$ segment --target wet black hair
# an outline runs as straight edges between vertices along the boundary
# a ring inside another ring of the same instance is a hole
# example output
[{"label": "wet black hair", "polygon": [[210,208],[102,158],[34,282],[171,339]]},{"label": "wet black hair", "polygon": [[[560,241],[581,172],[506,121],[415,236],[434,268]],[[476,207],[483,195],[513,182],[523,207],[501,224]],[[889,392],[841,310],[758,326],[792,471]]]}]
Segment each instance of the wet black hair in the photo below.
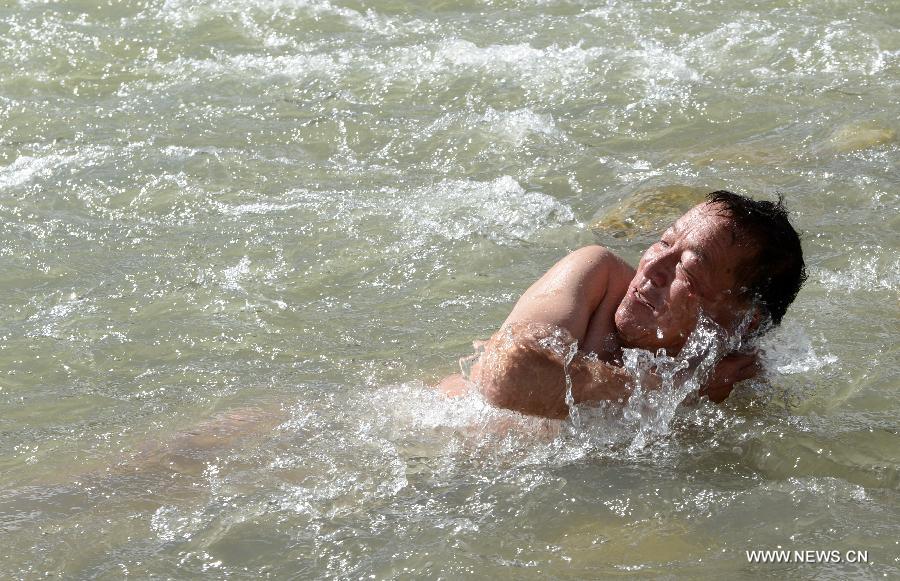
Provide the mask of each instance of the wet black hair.
[{"label": "wet black hair", "polygon": [[722,206],[734,224],[736,232],[741,238],[745,238],[756,251],[755,259],[744,265],[739,273],[743,294],[748,295],[762,308],[772,325],[779,325],[788,307],[796,297],[807,277],[799,235],[788,220],[789,213],[783,203],[783,196],[779,195],[776,202],[759,200],[720,189],[707,195],[708,203]]}]

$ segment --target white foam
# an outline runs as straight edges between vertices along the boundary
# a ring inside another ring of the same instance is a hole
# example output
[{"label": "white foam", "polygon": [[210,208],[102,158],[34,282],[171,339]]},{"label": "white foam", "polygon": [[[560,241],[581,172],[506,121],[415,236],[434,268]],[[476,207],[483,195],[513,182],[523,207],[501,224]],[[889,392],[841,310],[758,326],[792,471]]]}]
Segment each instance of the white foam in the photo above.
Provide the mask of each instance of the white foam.
[{"label": "white foam", "polygon": [[220,55],[212,59],[196,59],[180,57],[163,64],[153,63],[152,66],[164,74],[183,79],[195,79],[197,74],[208,76],[251,74],[262,77],[285,76],[296,78],[302,78],[318,74],[325,74],[331,76],[339,76],[347,67],[348,59],[343,51],[335,51],[329,54],[317,53],[298,53],[286,55],[256,55],[246,54],[231,56]]},{"label": "white foam", "polygon": [[223,271],[223,279],[222,286],[226,289],[239,291],[243,291],[240,282],[250,274],[250,268],[251,262],[249,258],[245,256],[234,266],[227,268]]},{"label": "white foam", "polygon": [[12,163],[0,169],[0,189],[11,188],[24,185],[37,178],[46,178],[56,169],[68,163],[78,156],[72,155],[52,154],[42,157],[20,156]]},{"label": "white foam", "polygon": [[825,269],[811,269],[813,274],[828,290],[856,291],[860,290],[871,291],[885,291],[900,292],[900,259],[895,258],[891,260],[880,247],[874,250],[863,247],[859,253],[868,253],[867,257],[858,255],[851,258],[849,268],[834,271]]},{"label": "white foam", "polygon": [[[703,76],[694,68],[690,66],[684,56],[672,48],[644,41],[641,50],[626,51],[616,56],[628,70],[629,76],[623,89],[634,98],[620,111],[623,117],[640,119],[648,114],[655,119],[661,111],[674,110],[688,110],[703,106],[694,99],[694,87],[704,82]],[[617,114],[609,117],[608,125],[612,129],[620,126],[622,121]]]},{"label": "white foam", "polygon": [[296,203],[291,203],[283,204],[267,202],[260,202],[235,205],[214,201],[212,205],[224,214],[236,217],[247,215],[260,215],[280,213],[307,206],[306,204]]},{"label": "white foam", "polygon": [[262,32],[263,27],[252,18],[254,11],[266,15],[260,21],[276,16],[282,21],[290,21],[302,16],[316,20],[326,17],[338,18],[348,26],[369,32],[384,34],[391,34],[396,28],[394,20],[380,15],[370,10],[362,13],[354,9],[335,5],[326,0],[214,0],[210,2],[199,3],[188,0],[166,0],[156,15],[169,24],[179,28],[194,27],[224,14],[234,17],[254,37],[265,38],[266,32]]},{"label": "white foam", "polygon": [[849,21],[833,21],[823,26],[791,27],[787,20],[792,17],[787,13],[782,16],[769,19],[760,19],[754,16],[742,16],[688,42],[683,53],[700,69],[716,75],[751,74],[761,80],[781,80],[851,74],[875,75],[883,72],[896,59],[898,51],[884,51],[874,36],[860,31],[859,27]]},{"label": "white foam", "polygon": [[505,111],[500,111],[488,106],[483,113],[470,112],[466,113],[452,112],[443,115],[424,130],[421,134],[431,137],[442,131],[450,131],[461,132],[475,130],[487,131],[498,138],[494,141],[520,148],[533,136],[557,142],[565,141],[568,137],[556,124],[552,115],[536,113],[530,107]]},{"label": "white foam", "polygon": [[439,305],[440,308],[445,309],[451,307],[461,307],[470,308],[477,305],[485,306],[499,304],[513,304],[519,295],[512,293],[500,293],[495,295],[481,296],[471,293],[466,294],[458,296],[455,298],[444,300]]},{"label": "white foam", "polygon": [[389,55],[386,73],[390,76],[411,77],[453,75],[466,70],[494,76],[511,77],[524,86],[562,88],[587,78],[590,64],[603,53],[603,49],[597,48],[584,49],[579,46],[561,47],[554,45],[539,49],[526,44],[489,45],[481,47],[470,41],[459,39],[448,39],[431,46],[412,46],[395,49],[393,55]]},{"label": "white foam", "polygon": [[539,232],[550,227],[573,223],[575,219],[574,213],[570,207],[545,194],[526,191],[512,176],[503,176],[488,182],[481,182],[466,180],[445,180],[431,187],[417,189],[407,198],[399,200],[399,210],[404,225],[405,238],[435,235],[451,240],[461,240],[477,236],[484,237],[501,244],[512,244],[533,238]]},{"label": "white foam", "polygon": [[[209,76],[236,74],[250,74],[263,77],[284,76],[295,78],[324,75],[337,81],[351,70],[369,72],[380,84],[390,84],[398,80],[413,81],[454,77],[468,70],[483,76],[498,77],[531,89],[557,91],[584,81],[591,76],[590,66],[605,50],[598,48],[585,49],[578,46],[560,47],[555,45],[539,49],[523,44],[478,46],[467,40],[451,39],[427,45],[417,44],[376,51],[328,48],[325,52],[314,44],[294,44],[292,53],[276,55],[259,54],[219,55],[209,59],[179,57],[166,63],[160,63],[155,59],[147,59],[146,65],[164,75],[194,81],[198,74]],[[539,119],[536,124],[546,123],[546,119]],[[535,119],[523,119],[534,125]]]},{"label": "white foam", "polygon": [[76,317],[81,317],[87,314],[97,312],[97,307],[93,301],[85,297],[78,297],[73,291],[63,296],[55,304],[41,308],[27,318],[27,322],[37,325],[32,329],[26,332],[26,337],[47,337],[60,338],[60,327],[66,322]]},{"label": "white foam", "polygon": [[719,74],[737,70],[745,70],[755,65],[762,70],[770,71],[771,60],[779,56],[783,33],[780,29],[763,20],[739,18],[738,20],[726,23],[687,42],[682,53],[702,70],[713,72]]},{"label": "white foam", "polygon": [[869,75],[873,75],[882,71],[886,65],[885,52],[880,50],[879,43],[871,35],[863,34],[855,27],[845,23],[832,22],[817,30],[810,30],[811,36],[807,39],[810,44],[790,47],[786,51],[795,59],[799,73],[836,73],[857,72]]},{"label": "white foam", "polygon": [[760,340],[761,360],[768,371],[786,375],[805,373],[821,370],[837,363],[838,359],[834,354],[818,352],[803,327],[797,322],[786,321]]},{"label": "white foam", "polygon": [[504,136],[516,146],[521,147],[529,136],[535,134],[559,140],[565,139],[565,135],[556,125],[551,114],[539,114],[527,108],[510,111],[498,111],[489,107],[479,121],[486,124],[492,132],[497,133]]},{"label": "white foam", "polygon": [[693,83],[701,82],[703,78],[701,74],[689,65],[684,57],[673,49],[655,43],[645,43],[642,50],[626,53],[644,64],[638,76],[656,83],[665,80],[676,82]]}]

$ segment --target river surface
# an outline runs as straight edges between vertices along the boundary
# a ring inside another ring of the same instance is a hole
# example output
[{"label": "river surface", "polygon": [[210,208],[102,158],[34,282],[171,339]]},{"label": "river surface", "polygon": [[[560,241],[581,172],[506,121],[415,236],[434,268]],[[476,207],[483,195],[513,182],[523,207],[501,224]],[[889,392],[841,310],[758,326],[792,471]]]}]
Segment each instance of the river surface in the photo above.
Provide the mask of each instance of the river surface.
[{"label": "river surface", "polygon": [[[672,2],[496,0],[435,1],[271,0],[22,1],[0,6],[0,578],[484,578],[876,579],[900,577],[900,257],[900,34],[900,5],[882,0]],[[450,401],[429,387],[500,325],[520,293],[555,261],[581,245],[599,242],[634,261],[658,233],[654,206],[628,210],[628,201],[648,192],[664,199],[677,189],[726,189],[770,199],[782,192],[803,237],[810,278],[779,329],[765,340],[767,379],[742,385],[725,404],[683,405],[649,419],[641,409],[582,410],[577,423],[526,419],[487,407],[477,395]],[[868,563],[749,564],[746,550],[867,550]],[[602,220],[621,205],[631,231],[610,233]]]}]

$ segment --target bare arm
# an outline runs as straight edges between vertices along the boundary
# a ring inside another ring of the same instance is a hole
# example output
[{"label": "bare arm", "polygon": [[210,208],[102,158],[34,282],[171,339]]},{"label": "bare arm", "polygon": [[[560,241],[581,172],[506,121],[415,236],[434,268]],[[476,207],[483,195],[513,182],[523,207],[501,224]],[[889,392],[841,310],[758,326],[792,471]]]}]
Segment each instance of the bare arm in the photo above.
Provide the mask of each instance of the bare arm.
[{"label": "bare arm", "polygon": [[604,316],[611,318],[633,274],[633,269],[612,252],[600,246],[595,245],[581,248],[571,253],[559,261],[523,293],[501,328],[520,322],[526,321],[563,327],[583,347],[592,322]]},{"label": "bare arm", "polygon": [[492,337],[481,360],[478,380],[485,398],[494,405],[526,414],[554,418],[566,418],[570,410],[566,402],[567,374],[571,384],[573,400],[577,403],[613,400],[628,397],[630,377],[625,370],[586,356],[579,351],[567,365],[567,350],[575,341],[566,330],[558,326],[544,325],[526,321],[509,324]]},{"label": "bare arm", "polygon": [[632,269],[611,252],[599,246],[589,246],[571,253],[556,264],[524,293],[499,331],[487,344],[477,377],[486,399],[495,405],[532,415],[560,418],[568,416],[568,407],[565,402],[567,373],[572,386],[572,397],[576,403],[622,398],[627,395],[629,377],[623,369],[586,356],[581,350],[566,364],[568,348],[576,342],[579,347],[600,342],[600,336],[610,331],[612,316],[631,277]]}]

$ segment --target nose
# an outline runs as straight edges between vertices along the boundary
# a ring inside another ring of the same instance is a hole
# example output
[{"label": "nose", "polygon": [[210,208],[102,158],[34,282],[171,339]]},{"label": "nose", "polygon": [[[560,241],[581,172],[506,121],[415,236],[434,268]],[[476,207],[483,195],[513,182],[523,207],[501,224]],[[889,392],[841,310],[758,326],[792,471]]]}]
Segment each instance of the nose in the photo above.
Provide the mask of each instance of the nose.
[{"label": "nose", "polygon": [[668,286],[674,278],[677,255],[670,249],[661,249],[646,258],[644,266],[644,276],[654,287],[661,288]]}]

